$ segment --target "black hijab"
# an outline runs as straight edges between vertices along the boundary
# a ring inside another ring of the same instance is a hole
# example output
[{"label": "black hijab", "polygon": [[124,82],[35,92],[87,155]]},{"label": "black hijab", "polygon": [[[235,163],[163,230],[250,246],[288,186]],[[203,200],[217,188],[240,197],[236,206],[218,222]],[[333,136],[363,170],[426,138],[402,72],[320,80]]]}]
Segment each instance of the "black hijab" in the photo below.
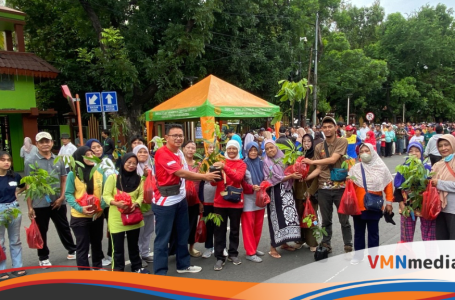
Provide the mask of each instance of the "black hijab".
[{"label": "black hijab", "polygon": [[[302,138],[302,150],[305,154],[305,158],[309,158],[309,159],[313,158],[314,154],[314,140],[311,134],[305,134]],[[304,149],[303,145],[303,141],[305,137],[309,137],[311,141],[311,146],[309,150]]]},{"label": "black hijab", "polygon": [[[87,146],[81,146],[73,153],[73,157],[75,161],[77,161],[83,164],[84,166],[83,168],[76,164],[76,170],[80,169],[82,171],[83,177],[83,181],[86,185],[86,190],[88,195],[93,195],[94,190],[93,177],[91,181],[90,176],[90,174],[93,167],[93,165],[87,165],[84,161],[83,156],[85,156],[87,152],[92,150]],[[73,175],[78,178],[77,173]]]},{"label": "black hijab", "polygon": [[141,176],[138,175],[136,169],[134,171],[130,172],[126,171],[125,168],[125,164],[127,160],[133,157],[137,160],[135,161],[138,162],[137,156],[133,153],[132,154],[131,152],[124,155],[121,160],[121,164],[116,185],[117,189],[118,189],[124,192],[129,193],[135,191],[138,187],[141,182]]}]

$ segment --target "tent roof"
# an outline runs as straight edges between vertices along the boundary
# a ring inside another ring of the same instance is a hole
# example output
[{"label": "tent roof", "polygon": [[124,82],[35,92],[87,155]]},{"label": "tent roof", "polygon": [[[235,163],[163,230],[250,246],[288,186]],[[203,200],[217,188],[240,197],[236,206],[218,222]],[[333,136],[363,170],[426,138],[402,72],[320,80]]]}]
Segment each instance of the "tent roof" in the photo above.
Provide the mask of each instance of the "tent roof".
[{"label": "tent roof", "polygon": [[212,75],[210,75],[199,82],[145,113],[147,121],[160,121],[184,119],[190,119],[208,116],[233,119],[244,118],[271,117],[274,113],[279,112],[279,107],[222,80]]}]

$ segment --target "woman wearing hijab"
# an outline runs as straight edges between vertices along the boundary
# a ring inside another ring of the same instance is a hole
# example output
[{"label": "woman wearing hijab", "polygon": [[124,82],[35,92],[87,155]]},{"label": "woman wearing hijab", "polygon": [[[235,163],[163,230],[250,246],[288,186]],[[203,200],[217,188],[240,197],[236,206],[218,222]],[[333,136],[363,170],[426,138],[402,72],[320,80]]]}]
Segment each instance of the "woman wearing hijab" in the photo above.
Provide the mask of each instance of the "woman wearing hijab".
[{"label": "woman wearing hijab", "polygon": [[[316,213],[318,209],[318,203],[315,195],[318,190],[318,176],[310,180],[306,181],[295,180],[294,185],[294,196],[299,217],[299,221],[303,219],[304,210],[307,199],[309,193],[309,199],[313,208]],[[296,248],[301,249],[304,245],[304,241],[307,246],[310,247],[310,251],[315,252],[318,245],[318,243],[312,232],[312,229],[308,228],[301,228],[301,241],[296,242]],[[305,134],[303,137],[303,151],[305,158],[313,159],[314,155],[313,137],[309,134]],[[310,165],[309,174],[310,174],[316,169],[316,165]]]},{"label": "woman wearing hijab", "polygon": [[249,185],[248,189],[255,189],[253,194],[244,193],[244,203],[243,212],[241,218],[243,241],[246,253],[246,259],[258,263],[262,262],[262,259],[258,256],[264,256],[263,252],[257,250],[262,232],[265,208],[256,206],[256,191],[259,190],[259,186],[264,179],[263,170],[263,163],[259,156],[259,145],[255,142],[251,142],[246,145],[246,154],[247,158],[244,161],[247,166],[244,185]]},{"label": "woman wearing hijab", "polygon": [[24,158],[24,161],[26,161],[33,157],[38,151],[37,147],[36,146],[32,144],[32,140],[28,137],[26,137],[25,136],[23,145],[20,150],[20,157]]},{"label": "woman wearing hijab", "polygon": [[[229,218],[230,232],[229,237],[228,260],[235,265],[241,264],[241,261],[238,257],[238,252],[241,216],[243,211],[243,201],[235,203],[225,200],[221,193],[225,191],[225,186],[232,186],[236,188],[242,188],[242,182],[244,178],[246,170],[246,164],[240,159],[239,154],[241,150],[239,143],[235,140],[231,140],[226,144],[225,162],[217,162],[213,164],[222,170],[225,180],[210,183],[216,187],[214,202],[214,213],[219,215],[224,219],[219,226],[215,226],[214,232],[215,246],[214,244],[215,251],[216,263],[213,270],[218,271],[222,270],[225,263],[226,258],[223,254],[226,243],[227,223]],[[242,200],[244,192],[249,192],[244,190],[241,195]]]},{"label": "woman wearing hijab", "polygon": [[[362,214],[353,216],[354,224],[354,247],[356,252],[350,264],[358,264],[363,258],[363,251],[358,252],[365,249],[365,230],[368,229],[368,248],[379,247],[379,221],[383,214],[382,211],[367,210],[364,203],[364,199],[367,189],[369,193],[382,196],[385,192],[386,204],[385,209],[389,215],[392,211],[393,195],[393,186],[392,184],[393,178],[388,168],[378,155],[371,144],[367,143],[362,143],[359,148],[359,152],[361,161],[351,168],[348,174],[353,181],[359,206]],[[364,186],[364,178],[367,186]]]},{"label": "woman wearing hijab", "polygon": [[[151,204],[142,203],[140,207],[143,215],[144,221],[144,226],[140,228],[139,243],[139,249],[142,260],[148,263],[153,262],[153,256],[150,250],[150,245],[153,233],[154,233],[154,216],[153,212],[151,208]],[[150,157],[148,149],[145,145],[139,144],[133,148],[133,153],[137,156],[138,160],[137,170],[137,174],[142,177],[142,176],[146,177],[150,175],[155,176],[152,160]],[[148,199],[152,204],[153,199]]]},{"label": "woman wearing hijab", "polygon": [[162,140],[159,136],[154,136],[151,141],[151,145],[152,151],[151,149],[151,154],[150,154],[153,159],[154,157],[154,156],[159,147],[163,146],[162,145],[161,139]]},{"label": "woman wearing hijab", "polygon": [[[99,167],[98,171],[102,173],[107,179],[111,174],[116,174],[115,167],[112,161],[106,156],[105,157],[103,151],[103,146],[99,140],[95,139],[90,139],[86,142],[86,146],[90,148],[93,152],[94,156],[100,158],[102,161]],[[102,262],[103,266],[107,266],[111,264],[112,260],[112,244],[110,235],[108,235],[108,247],[107,256],[104,257]],[[109,216],[109,207],[104,208],[104,216],[107,223]]]},{"label": "woman wearing hijab", "polygon": [[[139,273],[150,274],[148,270],[142,268],[142,264],[139,252],[139,248],[138,244],[140,232],[140,228],[144,226],[144,220],[134,225],[123,225],[120,211],[118,209],[128,210],[132,211],[136,209],[140,209],[143,199],[143,182],[141,178],[137,173],[138,157],[133,153],[127,153],[122,157],[121,166],[118,176],[114,175],[109,176],[104,187],[103,196],[104,200],[109,206],[109,216],[108,225],[111,236],[113,247],[113,259],[112,270],[117,271],[124,271],[125,265],[125,253],[124,248],[125,234],[127,238],[128,252],[131,265],[131,271]],[[124,201],[115,201],[115,195],[122,192],[126,193],[130,195],[132,204],[130,206],[126,205]]]},{"label": "woman wearing hijab", "polygon": [[[77,165],[76,169],[81,171],[76,174],[72,171],[68,172],[66,183],[65,196],[71,208],[71,216],[70,225],[76,238],[76,259],[79,270],[90,270],[89,255],[90,247],[91,249],[92,263],[92,267],[97,268],[102,268],[102,260],[104,256],[102,250],[103,226],[103,211],[95,212],[95,207],[91,205],[81,206],[79,200],[83,198],[85,194],[96,197],[100,202],[100,208],[103,209],[107,206],[102,199],[102,192],[104,179],[102,174],[98,171],[94,172],[91,179],[90,176],[94,163],[84,158],[84,156],[89,157],[93,157],[93,153],[88,146],[81,146],[72,154],[75,161],[81,163],[84,167]],[[81,178],[77,175],[82,174]]]},{"label": "woman wearing hijab", "polygon": [[371,130],[367,132],[366,135],[365,143],[369,143],[369,144],[373,145],[374,150],[377,152],[376,147],[376,140],[374,132]]},{"label": "woman wearing hijab", "polygon": [[[422,240],[427,241],[436,240],[436,220],[427,220],[421,217],[419,211],[415,211],[415,219],[401,215],[401,242],[413,242],[416,224],[417,222],[417,217],[420,217]],[[394,201],[399,203],[400,213],[404,210],[405,206],[410,204],[404,202],[404,196],[407,197],[407,194],[411,192],[410,190],[402,190],[401,185],[408,179],[398,172],[395,177],[394,182],[395,189],[394,194]],[[417,142],[413,142],[409,144],[407,149],[409,156],[413,156],[421,160],[427,170],[431,170],[431,166],[424,163],[423,152],[423,146]],[[406,165],[407,157],[403,165]]]},{"label": "woman wearing hijab", "polygon": [[268,140],[264,142],[266,155],[264,159],[263,171],[264,177],[272,186],[268,191],[271,201],[267,206],[267,211],[271,244],[270,255],[275,258],[281,258],[280,254],[277,252],[276,247],[281,246],[281,248],[289,251],[293,251],[296,249],[286,244],[288,242],[301,240],[300,227],[300,222],[292,191],[293,181],[302,179],[301,174],[295,173],[288,175],[284,175],[284,166],[282,162],[284,155],[282,151],[278,148],[273,140]]},{"label": "woman wearing hijab", "polygon": [[444,134],[439,138],[437,143],[439,151],[442,157],[442,160],[433,165],[433,169],[434,175],[431,181],[432,185],[438,189],[440,199],[442,203],[442,210],[436,218],[436,240],[455,240],[455,171],[455,161],[454,157],[455,145],[455,137],[450,134]]}]

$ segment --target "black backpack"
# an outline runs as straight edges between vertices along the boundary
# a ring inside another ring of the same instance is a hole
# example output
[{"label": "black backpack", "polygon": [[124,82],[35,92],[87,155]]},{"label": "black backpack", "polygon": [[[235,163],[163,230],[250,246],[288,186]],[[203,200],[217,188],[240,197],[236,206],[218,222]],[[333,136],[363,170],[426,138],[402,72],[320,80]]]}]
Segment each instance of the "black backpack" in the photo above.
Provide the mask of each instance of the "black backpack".
[{"label": "black backpack", "polygon": [[320,244],[317,248],[314,254],[314,257],[315,261],[319,261],[325,259],[327,259],[329,254],[328,249]]}]

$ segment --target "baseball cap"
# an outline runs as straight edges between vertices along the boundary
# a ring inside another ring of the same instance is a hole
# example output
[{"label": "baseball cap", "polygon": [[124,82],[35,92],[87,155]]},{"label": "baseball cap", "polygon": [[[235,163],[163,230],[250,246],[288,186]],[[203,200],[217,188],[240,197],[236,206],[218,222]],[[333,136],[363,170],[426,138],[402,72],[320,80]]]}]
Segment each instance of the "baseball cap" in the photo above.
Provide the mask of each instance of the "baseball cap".
[{"label": "baseball cap", "polygon": [[65,133],[61,134],[61,139],[70,139],[70,135],[68,133]]},{"label": "baseball cap", "polygon": [[51,135],[49,134],[51,133],[45,132],[39,132],[36,136],[35,140],[38,141],[39,141],[44,138],[46,139],[53,140]]},{"label": "baseball cap", "polygon": [[350,131],[354,129],[353,128],[351,125],[347,125],[349,126],[346,126],[346,131]]},{"label": "baseball cap", "polygon": [[334,118],[333,118],[329,116],[325,116],[322,121],[322,123],[330,122],[334,124],[336,127],[337,125],[337,123]]}]

